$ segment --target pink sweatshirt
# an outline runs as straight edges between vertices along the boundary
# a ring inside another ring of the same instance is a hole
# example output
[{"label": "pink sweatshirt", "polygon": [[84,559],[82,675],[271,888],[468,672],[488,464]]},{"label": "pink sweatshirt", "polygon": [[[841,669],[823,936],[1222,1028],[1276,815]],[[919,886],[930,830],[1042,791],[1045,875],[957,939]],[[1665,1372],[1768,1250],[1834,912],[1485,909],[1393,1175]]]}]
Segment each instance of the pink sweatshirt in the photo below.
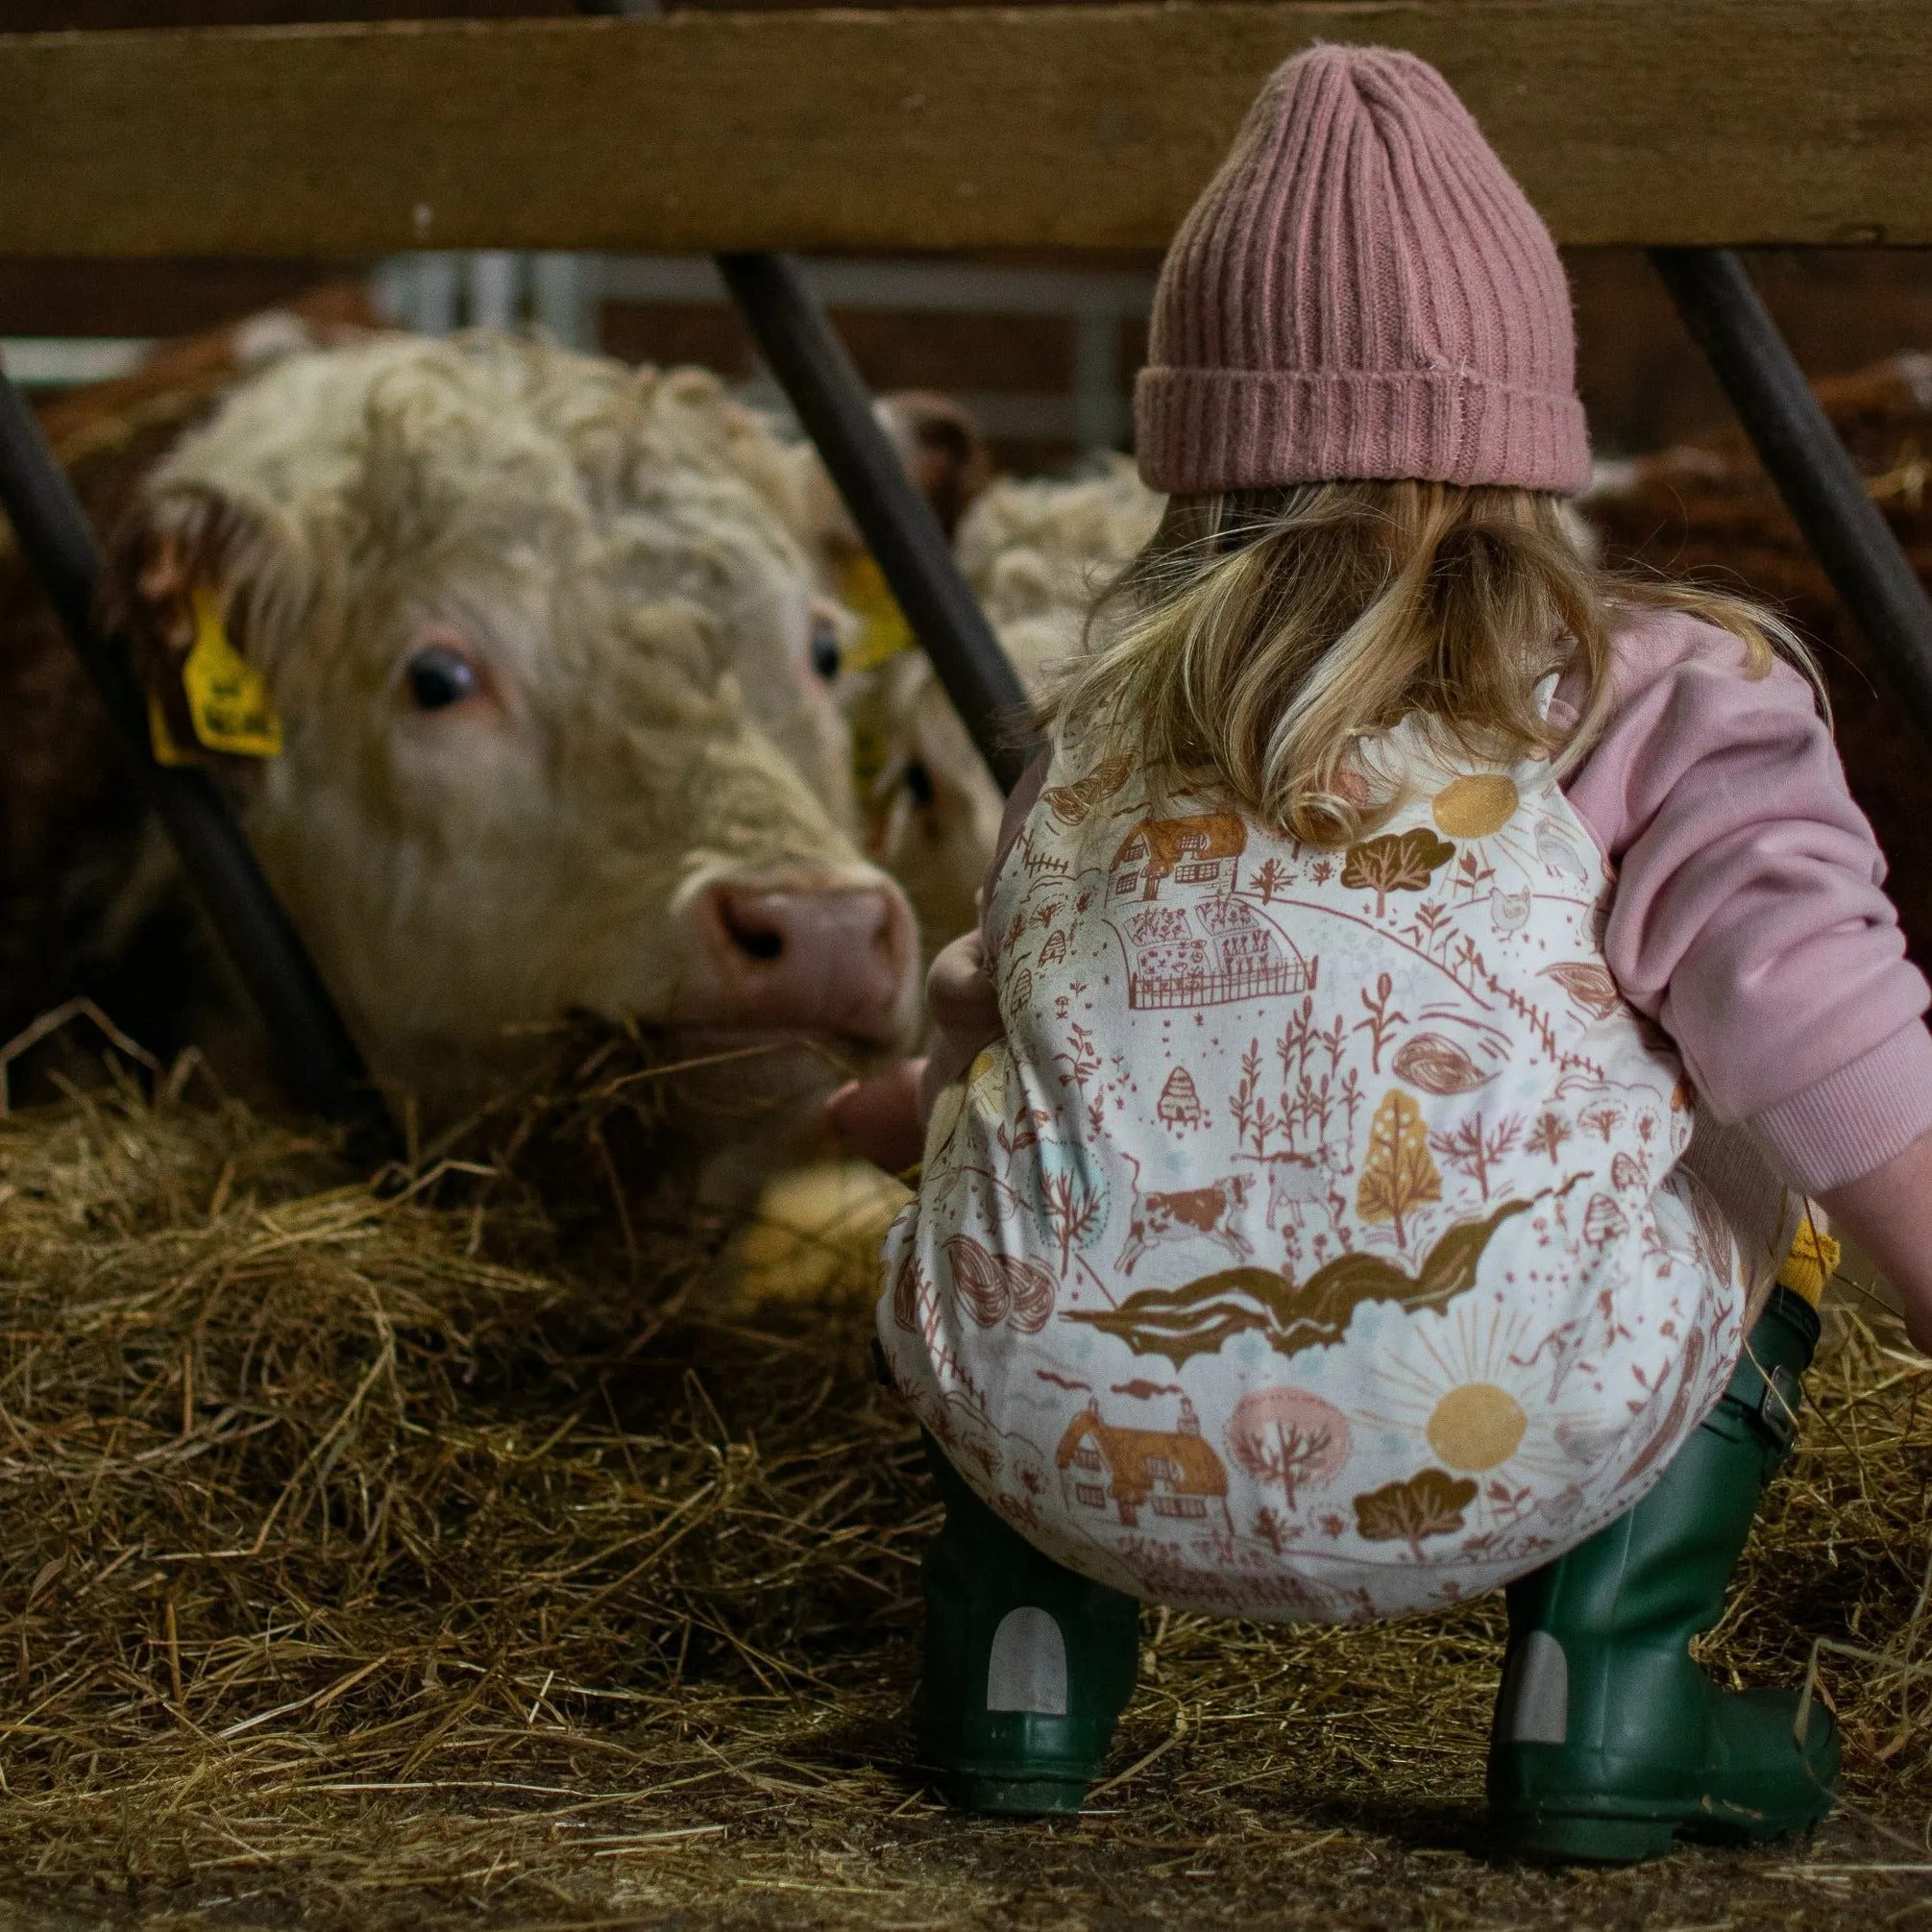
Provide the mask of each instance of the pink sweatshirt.
[{"label": "pink sweatshirt", "polygon": [[[1895,910],[1881,889],[1886,862],[1846,787],[1841,763],[1804,678],[1782,662],[1762,679],[1749,676],[1737,640],[1682,613],[1651,613],[1617,635],[1617,707],[1606,730],[1565,785],[1568,797],[1618,876],[1603,950],[1626,997],[1670,1034],[1697,1088],[1722,1122],[1748,1121],[1786,1181],[1811,1195],[1826,1191],[1878,1168],[1932,1129],[1932,1037],[1921,1018],[1932,993],[1905,954]],[[938,956],[927,986],[937,1034],[921,1088],[922,1108],[1001,1028],[982,933],[972,932]],[[1044,783],[1044,759],[1030,770],[1009,801],[991,879]],[[1565,681],[1552,716],[1575,718],[1577,693]]]}]

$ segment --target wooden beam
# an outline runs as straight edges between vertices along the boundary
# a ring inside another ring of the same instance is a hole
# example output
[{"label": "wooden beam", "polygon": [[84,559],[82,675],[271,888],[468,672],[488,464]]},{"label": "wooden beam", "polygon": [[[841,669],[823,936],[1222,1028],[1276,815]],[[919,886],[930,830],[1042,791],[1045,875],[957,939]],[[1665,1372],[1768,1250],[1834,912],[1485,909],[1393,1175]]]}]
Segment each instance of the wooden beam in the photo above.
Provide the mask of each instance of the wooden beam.
[{"label": "wooden beam", "polygon": [[1563,240],[1572,243],[1932,243],[1932,9],[1920,0],[1393,0],[1320,5],[1245,2],[858,12],[679,12],[656,20],[575,19],[0,37],[0,255],[355,256],[415,248],[930,250],[1161,247],[1212,170],[1263,75],[1312,37],[1410,46],[1446,71]]}]

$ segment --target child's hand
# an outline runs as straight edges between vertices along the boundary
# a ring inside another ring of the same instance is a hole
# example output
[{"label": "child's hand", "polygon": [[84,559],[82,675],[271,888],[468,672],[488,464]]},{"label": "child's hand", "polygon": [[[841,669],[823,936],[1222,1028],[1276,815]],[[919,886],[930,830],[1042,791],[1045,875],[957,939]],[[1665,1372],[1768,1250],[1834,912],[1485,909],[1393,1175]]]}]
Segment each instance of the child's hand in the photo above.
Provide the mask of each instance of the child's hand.
[{"label": "child's hand", "polygon": [[884,1076],[846,1084],[830,1096],[824,1110],[835,1135],[848,1151],[898,1175],[920,1160],[923,1149],[924,1124],[937,1090],[960,1077],[979,1051],[1003,1032],[997,994],[986,970],[980,936],[976,929],[941,950],[927,977],[927,1001],[934,1028],[931,1057],[903,1060]]},{"label": "child's hand", "polygon": [[847,1151],[897,1175],[920,1161],[923,1145],[923,1126],[919,1101],[919,1084],[927,1063],[922,1057],[901,1061],[886,1074],[869,1080],[849,1082],[835,1091],[825,1103],[825,1113],[833,1131]]},{"label": "child's hand", "polygon": [[1908,1334],[1920,1351],[1932,1355],[1932,1135],[1928,1133],[1881,1168],[1820,1196],[1821,1205],[1867,1252],[1900,1294]]},{"label": "child's hand", "polygon": [[1004,1029],[997,992],[987,966],[981,936],[976,928],[944,947],[935,958],[926,981],[927,1006],[935,1026],[930,1043],[932,1064],[925,1085],[928,1110],[937,1091],[962,1076],[981,1050],[1003,1036]]}]

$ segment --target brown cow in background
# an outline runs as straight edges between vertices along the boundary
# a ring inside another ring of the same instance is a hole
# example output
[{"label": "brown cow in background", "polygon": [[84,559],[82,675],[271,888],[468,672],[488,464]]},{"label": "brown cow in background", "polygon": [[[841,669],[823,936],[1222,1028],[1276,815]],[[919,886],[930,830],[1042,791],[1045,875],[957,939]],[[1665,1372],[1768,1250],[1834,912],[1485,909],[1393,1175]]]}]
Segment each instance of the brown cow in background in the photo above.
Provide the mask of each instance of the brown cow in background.
[{"label": "brown cow in background", "polygon": [[[6,1040],[43,1010],[77,990],[94,996],[135,1037],[171,1052],[189,977],[208,968],[198,925],[179,896],[158,898],[144,917],[120,895],[152,832],[106,719],[4,522],[0,520],[0,1040]],[[330,346],[355,339],[378,324],[361,284],[341,284],[218,330],[164,345],[133,375],[54,399],[40,407],[41,427],[104,542],[131,506],[143,479],[167,452],[250,373],[295,348]],[[154,930],[110,930],[109,904],[117,898]]]},{"label": "brown cow in background", "polygon": [[[1851,791],[1871,821],[1891,865],[1889,889],[1900,908],[1912,955],[1932,969],[1932,751],[1896,706],[1877,659],[1846,614],[1741,430],[1732,428],[1630,462],[1606,466],[1582,510],[1603,540],[1606,558],[1743,587],[1776,605],[1816,650],[1828,687]],[[1816,391],[1921,579],[1932,584],[1932,505],[1925,497],[1932,471],[1932,357],[1907,354],[1818,384]]]}]

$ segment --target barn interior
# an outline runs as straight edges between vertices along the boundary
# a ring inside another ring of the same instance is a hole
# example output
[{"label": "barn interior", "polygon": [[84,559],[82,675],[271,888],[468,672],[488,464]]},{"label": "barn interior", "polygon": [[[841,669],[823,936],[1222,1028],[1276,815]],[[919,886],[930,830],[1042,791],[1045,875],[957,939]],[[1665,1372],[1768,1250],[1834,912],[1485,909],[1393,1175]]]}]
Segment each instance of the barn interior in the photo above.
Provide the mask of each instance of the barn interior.
[{"label": "barn interior", "polygon": [[[1729,1684],[1809,1682],[1845,1729],[1846,1796],[1810,1839],[1751,1850],[1695,1846],[1631,1871],[1539,1870],[1499,1857],[1482,1833],[1482,1764],[1504,1626],[1496,1601],[1378,1628],[1271,1627],[1148,1610],[1138,1688],[1105,1780],[1079,1820],[1010,1822],[950,1813],[912,1765],[902,1719],[917,1673],[917,1558],[939,1517],[914,1434],[867,1356],[876,1247],[905,1190],[850,1167],[777,1183],[745,1222],[694,1224],[660,1136],[676,1078],[638,1038],[570,1036],[539,1082],[439,1146],[377,1156],[341,1125],[223,1094],[191,1054],[157,1064],[130,1009],[60,1016],[61,1059],[0,1098],[0,1402],[6,1698],[0,1724],[0,1927],[1670,1927],[1910,1925],[1932,1906],[1931,1416],[1891,1289],[1853,1253],[1826,1292],[1826,1343],[1799,1449],[1760,1523],[1706,1666]],[[49,429],[138,438],[140,372],[247,318],[281,308],[358,327],[530,330],[630,363],[699,363],[781,419],[789,407],[707,256],[678,251],[464,247],[249,256],[21,252],[0,237],[0,361]],[[1724,393],[1637,241],[1566,245],[1578,326],[1578,384],[1599,460],[1646,480],[1600,524],[1611,551],[1743,583],[1781,603],[1821,654],[1855,794],[1881,832],[1914,958],[1932,968],[1932,857],[1923,743],[1752,458]],[[935,390],[966,404],[1008,476],[1064,476],[1130,444],[1158,248],[816,249],[806,271],[872,391]],[[1746,247],[1748,268],[1920,577],[1932,582],[1924,453],[1932,446],[1932,256],[1840,225],[1841,240]],[[516,0],[11,0],[0,12],[0,75],[12,35],[787,12],[793,3]],[[1732,495],[1708,518],[1696,480],[1722,473]]]}]

